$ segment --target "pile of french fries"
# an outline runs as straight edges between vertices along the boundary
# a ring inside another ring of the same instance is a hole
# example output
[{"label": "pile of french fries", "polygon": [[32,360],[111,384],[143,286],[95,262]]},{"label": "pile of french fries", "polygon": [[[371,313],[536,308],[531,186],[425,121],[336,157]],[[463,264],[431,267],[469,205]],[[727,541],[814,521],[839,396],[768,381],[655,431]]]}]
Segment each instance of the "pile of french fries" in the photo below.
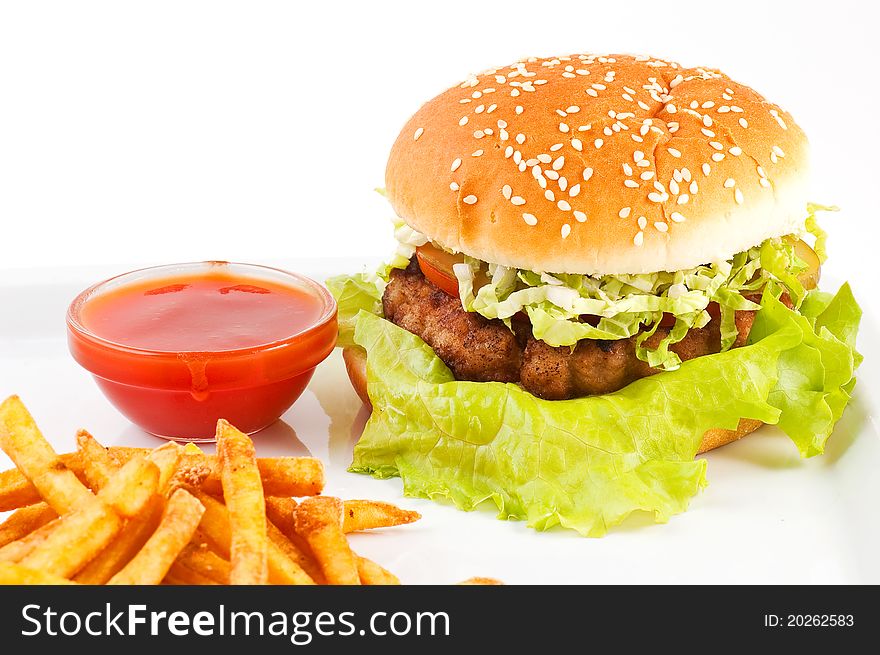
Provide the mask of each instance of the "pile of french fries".
[{"label": "pile of french fries", "polygon": [[[319,496],[324,486],[323,466],[318,459],[296,457],[256,458],[252,439],[221,419],[217,426],[217,456],[208,456],[198,448],[169,442],[153,450],[117,447],[105,448],[84,430],[77,433],[77,452],[58,456],[18,397],[12,396],[0,405],[0,446],[18,467],[0,473],[0,512],[14,511],[0,526],[0,584],[93,584],[130,585],[399,584],[397,577],[376,563],[353,552],[346,533],[411,523],[421,516],[387,503]],[[473,578],[467,584],[487,583],[488,579]]]}]

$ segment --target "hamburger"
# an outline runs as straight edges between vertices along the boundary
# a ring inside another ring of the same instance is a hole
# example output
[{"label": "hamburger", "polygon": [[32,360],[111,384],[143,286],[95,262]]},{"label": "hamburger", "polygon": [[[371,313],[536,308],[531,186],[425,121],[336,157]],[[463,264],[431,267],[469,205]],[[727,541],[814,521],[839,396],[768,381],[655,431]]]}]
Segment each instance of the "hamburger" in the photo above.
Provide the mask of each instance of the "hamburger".
[{"label": "hamburger", "polygon": [[401,475],[408,493],[447,497],[467,510],[490,498],[504,517],[523,518],[540,528],[559,524],[596,536],[637,509],[650,511],[660,520],[681,509],[704,483],[705,462],[694,455],[741,438],[765,423],[779,424],[806,457],[820,453],[853,388],[859,309],[846,285],[834,297],[817,290],[826,243],[810,201],[808,140],[788,112],[719,71],[641,55],[578,55],[527,59],[472,75],[422,106],[402,129],[388,159],[385,194],[396,215],[397,252],[380,271],[328,281],[340,304],[342,353],[355,391],[374,410],[356,450],[352,469],[380,476]]}]

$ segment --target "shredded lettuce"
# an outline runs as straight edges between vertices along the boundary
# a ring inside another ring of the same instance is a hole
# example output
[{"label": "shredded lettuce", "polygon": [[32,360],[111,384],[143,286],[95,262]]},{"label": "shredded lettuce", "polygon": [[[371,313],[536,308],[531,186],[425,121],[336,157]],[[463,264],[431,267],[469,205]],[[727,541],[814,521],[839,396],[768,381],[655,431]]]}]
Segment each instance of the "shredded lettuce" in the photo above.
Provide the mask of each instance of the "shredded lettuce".
[{"label": "shredded lettuce", "polygon": [[350,470],[382,478],[401,476],[406,495],[448,499],[468,511],[489,500],[497,507],[499,518],[524,520],[539,531],[559,524],[587,536],[599,536],[637,510],[651,513],[659,523],[686,509],[691,498],[706,484],[706,460],[694,458],[705,430],[713,428],[734,428],[741,417],[779,425],[805,457],[819,453],[850,397],[860,356],[854,351],[860,311],[847,285],[834,295],[808,291],[798,313],[777,300],[784,287],[773,281],[765,288],[748,346],[685,361],[678,369],[639,380],[613,394],[563,401],[542,401],[515,384],[459,382],[423,340],[376,315],[377,286],[355,281],[337,286],[340,315],[345,326],[354,326],[354,342],[367,349],[368,390],[374,409],[355,450]]}]

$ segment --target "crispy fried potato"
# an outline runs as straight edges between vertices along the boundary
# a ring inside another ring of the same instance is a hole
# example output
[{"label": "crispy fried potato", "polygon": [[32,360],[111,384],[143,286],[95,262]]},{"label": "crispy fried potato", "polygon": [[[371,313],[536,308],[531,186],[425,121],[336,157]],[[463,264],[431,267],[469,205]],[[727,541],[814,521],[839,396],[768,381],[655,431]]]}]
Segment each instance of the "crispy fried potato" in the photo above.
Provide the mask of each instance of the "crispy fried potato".
[{"label": "crispy fried potato", "polygon": [[179,554],[189,542],[199,523],[204,510],[203,505],[194,497],[183,489],[177,489],[168,500],[160,523],[143,547],[125,567],[110,579],[108,585],[155,585],[161,582]]},{"label": "crispy fried potato", "polygon": [[38,545],[42,544],[45,540],[55,529],[60,521],[59,517],[22,538],[12,542],[0,548],[0,562],[9,562],[14,563],[19,562],[34,550]]},{"label": "crispy fried potato", "polygon": [[357,570],[362,585],[400,585],[399,579],[393,574],[376,563],[356,554]]},{"label": "crispy fried potato", "polygon": [[127,516],[135,516],[152,497],[155,491],[158,478],[158,471],[155,465],[143,458],[137,458],[128,463],[110,479],[107,486],[96,497],[92,497],[83,507],[63,516],[51,524],[56,526],[21,562],[23,566],[69,578],[75,574],[90,560],[109,544],[122,528],[123,519],[117,511],[124,509]]},{"label": "crispy fried potato", "polygon": [[[200,500],[205,507],[205,513],[202,518],[199,528],[207,539],[210,546],[221,556],[228,559],[230,554],[231,530],[228,511],[222,502],[200,490],[189,488],[187,489]],[[268,553],[269,582],[273,584],[306,585],[316,584],[314,580],[292,559],[270,539]]]},{"label": "crispy fried potato", "polygon": [[297,508],[294,518],[296,532],[309,544],[311,550],[318,562],[328,584],[353,585],[360,584],[356,560],[342,531],[343,511],[343,502],[337,498],[325,497],[311,497],[303,500]]},{"label": "crispy fried potato", "polygon": [[177,558],[177,562],[187,568],[212,580],[217,584],[228,585],[231,566],[228,560],[221,557],[204,544],[197,544],[191,542]]},{"label": "crispy fried potato", "polygon": [[0,548],[26,536],[57,518],[57,513],[45,503],[41,502],[17,510],[6,519],[0,526]]},{"label": "crispy fried potato", "polygon": [[480,586],[503,585],[504,583],[498,580],[493,578],[483,577],[473,577],[456,584],[461,585],[473,585]]},{"label": "crispy fried potato", "polygon": [[17,396],[11,396],[0,405],[0,447],[10,457],[21,472],[39,492],[40,497],[47,502],[52,509],[61,514],[72,510],[91,500],[95,495],[67,468],[44,437],[26,408]]},{"label": "crispy fried potato", "polygon": [[[265,495],[285,497],[299,497],[320,494],[325,484],[323,465],[320,460],[309,457],[275,457],[273,458],[258,458],[257,463]],[[212,495],[219,495],[222,491],[219,457],[197,452],[185,448],[180,465],[182,480],[189,487],[198,486]],[[110,454],[121,464],[135,455],[149,453],[147,449],[115,446],[109,448]]]},{"label": "crispy fried potato", "polygon": [[196,585],[201,586],[217,585],[218,583],[211,579],[197,572],[182,565],[175,561],[162,583],[181,586],[192,586]]},{"label": "crispy fried potato", "polygon": [[[165,495],[177,469],[181,454],[182,448],[176,444],[169,442],[149,453],[147,460],[154,463],[158,470],[158,480],[156,494],[139,515],[129,520],[122,531],[112,543],[89,562],[74,578],[77,583],[94,585],[105,584],[125,566],[139,551],[158,527],[165,507]],[[119,468],[117,462],[110,457],[111,462],[105,462],[110,468],[110,475]],[[102,449],[104,448],[92,438],[92,442]]]},{"label": "crispy fried potato", "polygon": [[231,568],[230,583],[234,585],[247,585],[264,584],[268,583],[268,553],[269,543],[263,489],[253,443],[249,437],[221,419],[217,425],[217,451],[220,463],[223,494],[229,514],[231,530],[230,555]]},{"label": "crispy fried potato", "polygon": [[64,578],[9,562],[0,562],[0,585],[70,585],[74,583]]},{"label": "crispy fried potato", "polygon": [[364,500],[345,500],[344,505],[343,531],[347,533],[377,528],[382,528],[411,523],[421,518],[421,515],[417,512],[402,509],[392,504],[378,501]]},{"label": "crispy fried potato", "polygon": [[87,430],[78,430],[76,440],[81,457],[83,474],[92,490],[97,491],[105,487],[113,474],[119,467],[106,448],[99,443]]}]

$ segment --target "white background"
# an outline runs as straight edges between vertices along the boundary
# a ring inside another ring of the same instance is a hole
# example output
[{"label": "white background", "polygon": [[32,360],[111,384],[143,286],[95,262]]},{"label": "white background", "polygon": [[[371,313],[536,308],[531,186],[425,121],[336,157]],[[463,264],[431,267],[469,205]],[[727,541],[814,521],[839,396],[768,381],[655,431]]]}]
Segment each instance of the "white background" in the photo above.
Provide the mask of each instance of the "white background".
[{"label": "white background", "polygon": [[530,55],[612,51],[644,52],[674,58],[685,64],[717,66],[791,111],[813,141],[814,200],[841,205],[843,212],[824,222],[834,235],[829,273],[853,281],[861,298],[872,293],[860,264],[873,259],[880,201],[880,132],[877,76],[878,47],[876,2],[853,2],[708,2],[516,2],[193,2],[2,2],[0,15],[0,269],[99,264],[119,272],[141,265],[204,259],[280,262],[307,257],[384,257],[392,246],[387,205],[372,189],[383,184],[386,154],[403,123],[423,102],[472,72]]},{"label": "white background", "polygon": [[[328,463],[328,492],[339,496],[380,498],[422,511],[424,520],[399,531],[357,537],[356,549],[398,573],[405,582],[450,582],[474,575],[494,575],[508,582],[878,582],[878,437],[877,240],[880,217],[880,129],[877,76],[879,15],[872,2],[723,2],[585,2],[239,2],[0,2],[0,397],[20,393],[57,449],[71,451],[76,427],[87,427],[106,443],[158,445],[112,409],[85,372],[70,359],[64,341],[63,309],[77,290],[113,272],[181,260],[222,259],[284,264],[319,277],[386,256],[392,247],[390,210],[373,188],[383,185],[385,157],[401,125],[423,102],[470,73],[526,56],[596,51],[644,52],[722,69],[790,110],[813,141],[814,200],[841,205],[841,213],[823,219],[833,238],[825,275],[833,284],[849,278],[866,312],[859,343],[866,357],[855,397],[823,456],[802,462],[788,440],[771,428],[708,455],[710,485],[686,513],[659,527],[636,518],[602,540],[584,540],[558,532],[537,536],[520,523],[495,522],[491,511],[468,514],[426,501],[400,497],[400,480],[379,481],[345,472],[365,414],[348,385],[338,352],[320,367],[307,392],[282,419],[258,437],[260,455],[312,453]],[[0,470],[11,464],[0,454]]]}]

